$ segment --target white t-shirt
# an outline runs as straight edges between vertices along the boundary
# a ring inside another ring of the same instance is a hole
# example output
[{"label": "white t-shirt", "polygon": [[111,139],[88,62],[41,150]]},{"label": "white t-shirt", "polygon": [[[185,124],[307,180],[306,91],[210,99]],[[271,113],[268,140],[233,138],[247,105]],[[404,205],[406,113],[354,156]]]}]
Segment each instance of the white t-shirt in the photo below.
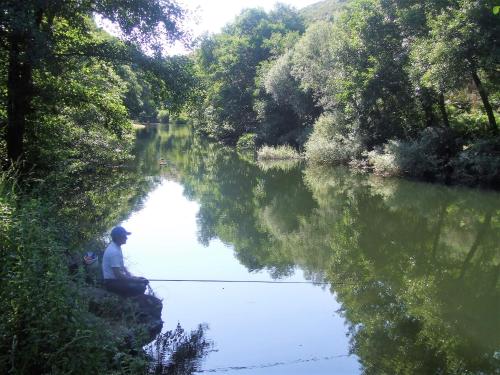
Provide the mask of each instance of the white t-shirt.
[{"label": "white t-shirt", "polygon": [[122,252],[121,247],[113,242],[111,242],[106,249],[103,256],[102,264],[103,278],[106,279],[117,279],[112,269],[118,267],[124,268],[123,256]]}]

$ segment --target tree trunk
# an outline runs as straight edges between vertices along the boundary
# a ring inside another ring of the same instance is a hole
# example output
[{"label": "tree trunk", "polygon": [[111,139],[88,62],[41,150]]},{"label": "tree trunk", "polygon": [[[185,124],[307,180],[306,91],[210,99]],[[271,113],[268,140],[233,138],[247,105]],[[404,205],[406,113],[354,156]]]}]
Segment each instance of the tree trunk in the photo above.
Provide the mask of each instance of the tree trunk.
[{"label": "tree trunk", "polygon": [[445,101],[444,94],[443,92],[440,92],[438,102],[439,100],[439,106],[441,114],[442,119],[445,126],[449,128],[450,126],[448,117],[445,105]]},{"label": "tree trunk", "polygon": [[426,88],[422,88],[422,92],[420,94],[420,101],[425,117],[426,127],[433,127],[436,123],[436,119],[434,115],[433,106],[434,96],[431,90]]},{"label": "tree trunk", "polygon": [[22,36],[11,36],[10,41],[8,68],[7,95],[7,129],[5,137],[7,148],[7,155],[10,163],[18,161],[22,157],[23,151],[23,141],[27,118],[31,108],[31,101],[33,96],[32,81],[32,66],[26,54],[27,41]]},{"label": "tree trunk", "polygon": [[496,134],[498,130],[495,117],[490,103],[488,98],[488,94],[481,81],[476,71],[472,70],[471,74],[477,89],[479,93],[483,103],[486,112],[488,117],[490,129]]}]

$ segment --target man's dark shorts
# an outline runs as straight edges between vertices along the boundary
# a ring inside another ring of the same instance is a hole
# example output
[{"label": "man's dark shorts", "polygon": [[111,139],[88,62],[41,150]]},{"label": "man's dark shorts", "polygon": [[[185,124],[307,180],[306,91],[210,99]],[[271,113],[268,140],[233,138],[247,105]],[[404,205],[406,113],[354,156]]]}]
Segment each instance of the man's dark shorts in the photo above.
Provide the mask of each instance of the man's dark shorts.
[{"label": "man's dark shorts", "polygon": [[104,282],[105,289],[109,291],[117,294],[124,297],[131,297],[139,295],[144,294],[148,281],[145,279],[105,279]]}]

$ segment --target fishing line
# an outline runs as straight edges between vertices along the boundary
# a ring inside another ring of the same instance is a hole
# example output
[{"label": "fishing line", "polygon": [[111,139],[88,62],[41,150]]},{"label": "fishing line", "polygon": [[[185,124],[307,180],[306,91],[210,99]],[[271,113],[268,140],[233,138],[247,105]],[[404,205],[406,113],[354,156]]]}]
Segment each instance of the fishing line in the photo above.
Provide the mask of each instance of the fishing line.
[{"label": "fishing line", "polygon": [[300,281],[277,281],[255,280],[220,280],[198,279],[149,279],[150,282],[188,282],[211,283],[252,283],[275,284],[302,284],[325,285],[329,285],[329,282],[322,282]]}]

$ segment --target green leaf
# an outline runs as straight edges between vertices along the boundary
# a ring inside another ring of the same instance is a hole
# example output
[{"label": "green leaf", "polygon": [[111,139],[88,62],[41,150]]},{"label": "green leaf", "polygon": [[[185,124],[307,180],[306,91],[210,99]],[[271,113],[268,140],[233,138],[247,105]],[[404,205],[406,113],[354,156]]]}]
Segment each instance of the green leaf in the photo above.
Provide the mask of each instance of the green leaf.
[{"label": "green leaf", "polygon": [[500,6],[494,6],[493,9],[493,14],[498,15],[500,12]]}]

